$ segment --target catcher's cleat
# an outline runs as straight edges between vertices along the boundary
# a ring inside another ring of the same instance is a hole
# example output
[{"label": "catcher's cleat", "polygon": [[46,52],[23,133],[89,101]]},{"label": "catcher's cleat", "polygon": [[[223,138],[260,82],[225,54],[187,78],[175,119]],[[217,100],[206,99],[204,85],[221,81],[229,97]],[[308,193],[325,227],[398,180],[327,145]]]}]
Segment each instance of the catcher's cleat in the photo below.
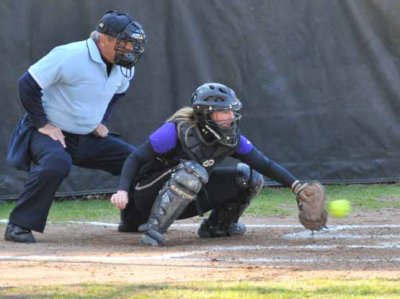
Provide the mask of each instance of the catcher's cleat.
[{"label": "catcher's cleat", "polygon": [[225,237],[229,236],[242,235],[246,232],[246,225],[240,222],[230,224],[227,230],[223,230],[217,226],[213,226],[211,225],[209,220],[205,219],[201,224],[198,230],[198,233],[199,237],[204,238],[208,238]]},{"label": "catcher's cleat", "polygon": [[243,235],[246,231],[246,227],[244,223],[238,222],[236,223],[232,223],[228,229],[229,236],[230,235]]},{"label": "catcher's cleat", "polygon": [[11,223],[9,223],[6,228],[5,235],[5,240],[7,241],[11,241],[21,243],[35,243],[36,241],[30,229],[25,228]]},{"label": "catcher's cleat", "polygon": [[141,244],[145,246],[164,246],[165,244],[165,238],[163,234],[158,231],[154,229],[150,229],[144,233],[140,241]]}]

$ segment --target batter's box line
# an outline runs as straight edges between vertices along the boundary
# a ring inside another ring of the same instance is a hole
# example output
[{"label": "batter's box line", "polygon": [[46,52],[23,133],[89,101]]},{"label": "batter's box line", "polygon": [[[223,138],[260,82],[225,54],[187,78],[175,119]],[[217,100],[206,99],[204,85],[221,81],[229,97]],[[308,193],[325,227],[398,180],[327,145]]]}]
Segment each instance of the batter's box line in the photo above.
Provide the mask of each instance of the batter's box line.
[{"label": "batter's box line", "polygon": [[[248,264],[294,264],[292,263],[302,264],[306,263],[313,264],[326,264],[349,263],[384,263],[382,262],[394,264],[400,263],[400,258],[370,258],[364,259],[360,258],[356,259],[343,259],[321,258],[299,259],[292,259],[270,258],[217,258],[216,261],[221,262],[239,263]],[[207,260],[206,258],[203,259],[197,258],[193,259],[189,259],[192,261],[203,262]]]},{"label": "batter's box line", "polygon": [[[400,228],[400,224],[365,224],[361,225],[357,224],[352,225],[350,224],[348,225],[332,225],[328,226],[328,229],[323,230],[320,232],[354,229],[365,229],[378,228],[376,229],[385,228]],[[92,221],[60,221],[55,222],[49,221],[48,224],[64,224],[62,223],[71,224],[77,224],[99,226],[112,227],[116,227],[119,225],[115,223]],[[303,226],[295,224],[246,224],[246,227],[251,228],[273,228],[277,229],[294,228],[303,228]],[[176,223],[171,225],[171,228],[196,228],[200,225],[197,223]],[[0,219],[0,223],[4,224],[8,223],[8,219]],[[319,231],[314,233],[320,233]]]},{"label": "batter's box line", "polygon": [[35,255],[27,256],[0,256],[0,261],[15,261],[48,262],[81,263],[115,264],[123,264],[128,265],[141,264],[145,261],[148,262],[167,261],[194,262],[222,262],[235,263],[258,264],[279,264],[308,263],[312,264],[315,263],[321,264],[322,263],[346,263],[350,262],[355,263],[400,263],[400,258],[351,258],[347,259],[317,258],[302,259],[270,258],[230,258],[218,257],[212,260],[208,257],[188,257],[189,255],[204,254],[206,251],[194,251],[192,252],[167,254],[152,256],[133,256],[129,257],[125,256],[114,257],[106,256],[53,256],[49,255],[39,256]]},{"label": "batter's box line", "polygon": [[[328,227],[327,231],[336,230],[359,229],[382,228],[400,228],[400,224],[377,224],[371,225],[367,224],[365,225],[333,225]],[[290,228],[303,228],[303,225],[291,224],[246,224],[246,227],[251,228],[277,228],[281,229]],[[101,222],[71,221],[67,221],[67,223],[74,224],[94,225],[103,226],[117,227],[119,225],[114,223]],[[171,225],[171,228],[196,228],[200,225],[197,223],[176,223]]]},{"label": "batter's box line", "polygon": [[[304,245],[251,245],[227,246],[209,246],[205,248],[208,252],[216,252],[249,251],[255,251],[278,250],[317,250],[315,251],[323,250],[338,249],[338,248],[342,249],[346,248],[351,249],[400,249],[400,243],[391,243],[383,242],[376,245],[353,244],[347,245],[338,244],[326,245],[320,245],[316,244]],[[202,250],[202,247],[198,248]]]}]

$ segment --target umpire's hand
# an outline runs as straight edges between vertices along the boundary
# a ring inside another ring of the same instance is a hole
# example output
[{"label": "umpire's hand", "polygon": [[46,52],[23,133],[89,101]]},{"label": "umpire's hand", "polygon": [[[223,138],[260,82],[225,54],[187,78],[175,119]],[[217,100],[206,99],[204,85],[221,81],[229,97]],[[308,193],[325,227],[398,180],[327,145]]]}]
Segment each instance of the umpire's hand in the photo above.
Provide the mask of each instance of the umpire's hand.
[{"label": "umpire's hand", "polygon": [[48,136],[54,140],[60,142],[64,148],[66,148],[65,139],[65,137],[60,128],[57,127],[49,123],[43,127],[38,129],[38,130],[40,133]]},{"label": "umpire's hand", "polygon": [[126,206],[128,202],[128,192],[123,190],[118,190],[117,192],[112,195],[110,200],[113,205],[120,209],[124,209]]},{"label": "umpire's hand", "polygon": [[103,124],[99,124],[96,129],[92,132],[95,136],[105,138],[103,137],[107,137],[109,133],[109,129]]}]

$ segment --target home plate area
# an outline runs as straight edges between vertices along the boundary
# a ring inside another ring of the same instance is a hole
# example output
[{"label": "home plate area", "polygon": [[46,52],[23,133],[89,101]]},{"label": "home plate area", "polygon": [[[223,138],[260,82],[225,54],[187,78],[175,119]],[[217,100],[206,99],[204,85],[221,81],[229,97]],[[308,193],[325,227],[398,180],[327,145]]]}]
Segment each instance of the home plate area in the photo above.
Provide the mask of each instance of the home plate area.
[{"label": "home plate area", "polygon": [[[157,264],[161,263],[198,266],[211,263],[218,263],[227,265],[250,265],[288,267],[294,266],[303,269],[398,269],[400,265],[400,224],[366,224],[330,224],[327,229],[312,233],[296,223],[290,224],[269,223],[268,219],[255,218],[247,221],[247,232],[244,236],[226,238],[202,239],[197,236],[198,222],[177,222],[170,229],[167,236],[167,247],[140,247],[140,234],[132,233],[116,233],[116,224],[93,222],[71,222],[64,224],[49,224],[48,233],[37,235],[38,243],[30,246],[5,242],[0,243],[3,248],[0,261],[39,261],[76,263],[82,262],[108,264]],[[6,245],[14,248],[8,254]]]},{"label": "home plate area", "polygon": [[[392,269],[400,269],[400,224],[380,224],[332,225],[321,231],[312,233],[303,229],[300,225],[276,225],[249,224],[247,235],[239,238],[226,239],[210,240],[205,244],[197,244],[196,250],[183,252],[181,256],[171,257],[173,259],[189,260],[193,263],[198,262],[211,261],[223,263],[236,263],[254,265],[289,267],[295,266],[304,269]],[[178,241],[174,239],[174,243]]]},{"label": "home plate area", "polygon": [[[397,210],[389,217],[372,214],[365,216],[330,221],[327,229],[312,234],[297,223],[296,217],[246,217],[247,232],[244,236],[209,239],[198,238],[196,231],[202,219],[193,219],[174,223],[168,232],[166,247],[144,247],[140,245],[141,233],[117,233],[117,223],[83,222],[49,223],[44,234],[35,234],[37,244],[21,244],[0,240],[0,280],[4,286],[17,284],[38,285],[48,283],[57,284],[91,282],[121,281],[131,283],[173,281],[274,279],[278,277],[294,276],[311,271],[318,271],[327,275],[352,276],[357,273],[367,277],[384,275],[393,278],[400,277],[400,224],[396,223]],[[5,223],[0,223],[0,234],[4,233]],[[32,275],[37,278],[32,281]]]}]

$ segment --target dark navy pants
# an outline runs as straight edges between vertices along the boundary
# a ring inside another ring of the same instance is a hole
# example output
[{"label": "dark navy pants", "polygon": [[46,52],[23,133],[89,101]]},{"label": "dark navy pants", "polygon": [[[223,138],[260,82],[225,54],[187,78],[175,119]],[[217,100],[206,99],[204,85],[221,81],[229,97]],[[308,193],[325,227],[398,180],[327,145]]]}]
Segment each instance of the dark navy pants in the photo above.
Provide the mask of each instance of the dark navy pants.
[{"label": "dark navy pants", "polygon": [[17,205],[11,213],[9,220],[10,222],[35,231],[43,232],[46,222],[49,210],[53,201],[55,193],[64,179],[68,174],[73,164],[84,168],[99,169],[106,171],[114,175],[119,175],[126,158],[135,147],[113,136],[108,136],[105,138],[97,137],[92,134],[84,135],[70,134],[64,132],[67,147],[63,148],[60,142],[53,140],[47,136],[35,131],[32,136],[30,143],[30,150],[34,163],[23,191],[17,199]]},{"label": "dark navy pants", "polygon": [[[239,199],[248,196],[249,191],[238,185],[237,180],[237,166],[231,166],[229,167],[223,167],[214,169],[210,175],[209,182],[205,185],[204,189],[200,192],[196,201],[192,201],[189,205],[177,219],[186,219],[209,211],[220,207],[228,203],[237,203]],[[160,176],[161,172],[148,177],[144,182],[138,182],[142,185],[152,185],[139,191],[133,188],[129,193],[129,201],[127,207],[121,211],[121,221],[130,226],[136,228],[147,221],[154,203],[160,190],[169,179],[170,175],[165,176],[154,183],[150,183],[156,178]]]}]

